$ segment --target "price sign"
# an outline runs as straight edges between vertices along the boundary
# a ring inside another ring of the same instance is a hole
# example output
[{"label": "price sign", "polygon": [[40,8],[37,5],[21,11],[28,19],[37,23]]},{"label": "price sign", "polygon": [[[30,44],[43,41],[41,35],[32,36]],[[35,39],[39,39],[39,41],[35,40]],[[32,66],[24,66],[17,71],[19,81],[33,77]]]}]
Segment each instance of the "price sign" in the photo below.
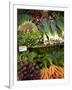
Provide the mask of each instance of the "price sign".
[{"label": "price sign", "polygon": [[19,52],[27,51],[27,46],[19,46]]}]

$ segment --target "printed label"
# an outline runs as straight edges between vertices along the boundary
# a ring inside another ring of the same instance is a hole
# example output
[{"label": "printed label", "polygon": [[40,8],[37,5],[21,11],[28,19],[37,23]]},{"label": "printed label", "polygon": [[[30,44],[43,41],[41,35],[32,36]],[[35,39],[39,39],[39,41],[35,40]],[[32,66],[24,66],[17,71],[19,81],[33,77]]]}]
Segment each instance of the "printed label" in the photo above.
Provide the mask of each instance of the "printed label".
[{"label": "printed label", "polygon": [[27,46],[19,46],[19,52],[27,51]]}]

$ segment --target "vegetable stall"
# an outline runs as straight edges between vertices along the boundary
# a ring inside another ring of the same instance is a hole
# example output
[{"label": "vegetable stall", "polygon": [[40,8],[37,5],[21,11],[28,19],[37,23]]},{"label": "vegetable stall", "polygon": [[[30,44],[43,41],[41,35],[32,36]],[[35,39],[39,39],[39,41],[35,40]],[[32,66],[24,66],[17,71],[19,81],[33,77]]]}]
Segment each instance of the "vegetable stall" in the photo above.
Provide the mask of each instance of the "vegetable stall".
[{"label": "vegetable stall", "polygon": [[[30,10],[18,9],[17,12],[17,80],[33,80],[54,79],[63,79],[64,77],[64,12],[62,11],[54,11],[34,10]],[[23,50],[24,48],[22,48],[23,46],[27,48],[25,49],[27,50]],[[22,50],[23,51],[20,51],[19,47],[20,49],[21,46]]]}]

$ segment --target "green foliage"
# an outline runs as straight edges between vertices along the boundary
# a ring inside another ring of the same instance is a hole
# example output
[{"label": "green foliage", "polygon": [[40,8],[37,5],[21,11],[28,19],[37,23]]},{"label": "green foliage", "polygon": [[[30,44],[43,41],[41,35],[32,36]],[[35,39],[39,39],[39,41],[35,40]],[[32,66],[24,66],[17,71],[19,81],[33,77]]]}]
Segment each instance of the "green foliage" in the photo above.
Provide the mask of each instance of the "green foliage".
[{"label": "green foliage", "polygon": [[59,30],[63,33],[64,31],[64,13],[62,12],[58,12],[57,16],[56,14],[56,20],[55,18],[56,22],[56,25]]},{"label": "green foliage", "polygon": [[23,62],[27,60],[31,63],[36,59],[33,59],[37,57],[37,53],[33,51],[31,52],[28,50],[24,52],[18,54],[18,61],[22,62],[21,61]]},{"label": "green foliage", "polygon": [[40,26],[38,26],[40,31],[43,33],[49,33],[50,31],[50,21],[44,20],[42,20],[39,25]]},{"label": "green foliage", "polygon": [[33,62],[34,58],[38,57],[37,56],[37,53],[33,52],[30,52],[28,55],[28,60],[31,62]]},{"label": "green foliage", "polygon": [[[35,62],[36,63],[41,67],[39,68],[48,67],[53,64],[59,66],[63,67],[64,65],[64,50],[58,47],[59,48],[55,48],[54,47],[50,48],[42,48],[42,53],[40,48],[38,48],[38,50],[33,49],[31,50],[28,49],[28,50],[24,52],[19,54],[18,59],[18,60],[23,61],[27,60],[31,63]],[[39,51],[40,49],[40,53]],[[44,49],[44,53],[43,51]],[[19,59],[19,57],[20,57],[20,58]]]},{"label": "green foliage", "polygon": [[56,22],[54,20],[50,20],[50,31],[51,35],[55,36],[53,35],[57,34],[56,29],[57,31]]},{"label": "green foliage", "polygon": [[56,23],[58,29],[63,33],[64,31],[64,23],[59,20],[56,20],[57,25]]},{"label": "green foliage", "polygon": [[25,22],[26,21],[33,21],[34,18],[30,15],[24,14],[20,14],[20,16],[19,14],[17,18],[18,22],[17,20],[18,23],[17,24],[18,26]]},{"label": "green foliage", "polygon": [[29,47],[31,46],[38,45],[42,38],[42,34],[39,32],[28,32],[18,31],[18,35],[17,33],[18,37],[17,35],[18,45],[25,45]]},{"label": "green foliage", "polygon": [[43,33],[47,33],[48,35],[49,37],[49,35],[54,36],[55,34],[59,36],[62,36],[62,34],[64,31],[64,17],[59,15],[56,15],[58,16],[54,19],[48,20],[45,19],[40,22],[39,26],[38,26],[40,31]]}]

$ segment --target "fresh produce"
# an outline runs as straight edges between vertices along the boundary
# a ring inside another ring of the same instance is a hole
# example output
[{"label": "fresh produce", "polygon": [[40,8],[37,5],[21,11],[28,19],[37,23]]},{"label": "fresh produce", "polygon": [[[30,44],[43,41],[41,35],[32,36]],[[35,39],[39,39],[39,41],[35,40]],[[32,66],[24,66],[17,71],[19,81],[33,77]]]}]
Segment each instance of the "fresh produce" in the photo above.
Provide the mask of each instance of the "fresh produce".
[{"label": "fresh produce", "polygon": [[[60,53],[59,53],[59,51],[58,51],[58,54],[57,53],[55,55],[54,52],[52,53],[51,51],[50,54],[45,54],[44,57],[42,58],[44,60],[42,62],[44,64],[44,68],[41,69],[41,79],[55,79],[58,78],[59,79],[59,78],[64,78],[64,70],[63,67],[60,66],[57,66],[59,64],[57,63],[58,59],[56,59],[57,57],[59,58],[61,55],[59,56]],[[53,54],[54,54],[54,57]],[[49,63],[49,66],[48,63]],[[59,55],[57,56],[57,55]],[[60,60],[60,61],[62,61]],[[55,61],[54,60],[55,60]],[[56,60],[57,60],[57,61]],[[63,62],[62,62],[63,63]],[[56,65],[57,64],[57,65]]]},{"label": "fresh produce", "polygon": [[38,16],[41,17],[41,11],[39,10],[33,10],[29,13],[35,18]]},{"label": "fresh produce", "polygon": [[40,79],[40,72],[39,74],[40,71],[39,66],[34,63],[29,63],[28,61],[24,61],[26,62],[21,63],[18,70],[18,80],[35,80]]},{"label": "fresh produce", "polygon": [[18,42],[17,40],[19,46],[20,45],[25,45],[29,47],[32,47],[41,43],[42,43],[42,37],[43,39],[42,34],[41,32],[30,32],[18,31],[17,37],[18,39],[17,38]]},{"label": "fresh produce", "polygon": [[43,68],[41,71],[41,79],[55,79],[64,78],[64,68],[60,67],[61,66],[52,65],[48,68]]},{"label": "fresh produce", "polygon": [[[63,25],[59,25],[64,23],[61,23],[61,20],[59,23],[58,20],[53,20],[55,19],[49,20],[44,19],[40,21],[42,22],[39,24],[39,29],[41,32],[46,33],[50,36],[55,36],[56,35],[60,36],[62,34],[63,30]],[[61,26],[61,27],[60,28],[60,26]]]},{"label": "fresh produce", "polygon": [[28,22],[26,21],[30,22],[29,21],[32,22],[34,18],[30,15],[23,13],[25,14],[22,14],[20,13],[17,18],[18,20],[18,24],[17,22],[18,26],[18,27],[25,22]]},{"label": "fresh produce", "polygon": [[[52,41],[57,42],[57,40],[61,42],[62,41],[63,43],[64,33],[64,27],[63,16],[59,14],[54,15],[56,14],[52,15],[49,15],[48,18],[41,18],[40,22],[38,26],[39,30],[44,34],[45,34],[48,40],[47,41],[51,44],[52,43],[54,42]],[[49,41],[50,41],[51,42],[49,42]]]},{"label": "fresh produce", "polygon": [[40,20],[42,16],[41,12],[38,10],[32,10],[30,13],[34,19],[33,21],[37,26],[40,22]]},{"label": "fresh produce", "polygon": [[[17,9],[17,79],[18,81],[27,80],[40,80],[59,79],[63,79],[64,77],[64,12],[62,11],[39,10]],[[20,46],[22,50],[20,53]],[[26,46],[26,50],[25,48]]]},{"label": "fresh produce", "polygon": [[[37,61],[39,66],[43,68],[48,67],[52,64],[51,63],[53,63],[55,65],[63,67],[64,65],[64,54],[63,49],[60,48],[60,50],[58,46],[58,48],[53,46],[54,47],[50,47],[46,48],[48,47],[42,48],[38,48],[36,49],[38,54],[37,57]],[[34,48],[34,50],[35,50],[35,49]]]},{"label": "fresh produce", "polygon": [[38,32],[38,29],[36,25],[30,21],[27,21],[23,22],[20,26],[19,24],[18,30],[20,30],[26,32],[33,32],[31,31],[36,32]]},{"label": "fresh produce", "polygon": [[61,66],[51,65],[48,70],[50,80],[51,79],[55,78],[54,79],[60,78],[64,78],[64,68],[60,67]]},{"label": "fresh produce", "polygon": [[[22,72],[22,71],[29,75],[26,78],[26,80],[31,80],[38,78],[39,79],[43,79],[41,80],[46,79],[59,79],[64,78],[64,67],[63,62],[64,64],[63,59],[64,61],[63,56],[63,52],[60,47],[60,50],[58,47],[57,49],[53,47],[54,48],[50,47],[52,48],[45,48],[39,49],[41,48],[35,49],[29,48],[28,50],[23,53],[20,53],[18,57],[19,60],[17,61],[21,63],[19,64],[18,65],[18,80],[25,80],[23,77],[25,76],[21,76],[25,74],[20,72]],[[32,66],[31,69],[33,67],[35,70],[34,69],[33,74],[28,71],[30,71],[32,70],[28,67]],[[39,71],[35,71],[37,70],[34,68],[35,66],[39,68]],[[38,77],[34,77],[34,76],[34,72],[36,74],[37,72]],[[26,67],[22,65],[24,65],[26,64],[24,63],[28,63],[28,66]],[[33,75],[33,77],[32,78],[30,77],[28,77],[31,75]],[[23,68],[26,68],[24,69],[20,68],[23,66]],[[30,78],[31,78],[31,79],[28,79]],[[24,70],[26,71],[23,71]]]},{"label": "fresh produce", "polygon": [[41,75],[40,79],[49,79],[49,73],[48,68],[43,68],[41,71]]},{"label": "fresh produce", "polygon": [[27,51],[23,53],[18,56],[20,57],[18,61],[19,62],[18,67],[18,80],[31,80],[40,79],[40,68],[39,67],[36,63],[35,59],[37,55],[36,53],[32,51],[32,52]]}]

